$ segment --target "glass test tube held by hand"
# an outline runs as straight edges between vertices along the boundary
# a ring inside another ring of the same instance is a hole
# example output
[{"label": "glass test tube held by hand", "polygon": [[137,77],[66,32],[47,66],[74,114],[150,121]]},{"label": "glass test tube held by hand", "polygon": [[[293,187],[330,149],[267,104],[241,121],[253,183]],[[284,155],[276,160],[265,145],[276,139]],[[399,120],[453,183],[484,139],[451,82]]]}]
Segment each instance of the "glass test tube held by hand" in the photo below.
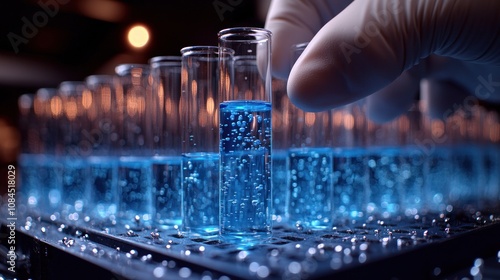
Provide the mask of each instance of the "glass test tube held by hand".
[{"label": "glass test tube held by hand", "polygon": [[183,126],[182,135],[182,179],[183,201],[182,215],[183,219],[181,231],[185,234],[195,237],[214,238],[218,236],[219,226],[219,137],[218,129],[219,125],[218,111],[219,97],[219,82],[218,78],[219,64],[219,48],[214,46],[194,46],[181,49],[182,59],[182,66],[181,85],[182,95],[180,109],[180,114]]},{"label": "glass test tube held by hand", "polygon": [[334,184],[334,214],[335,218],[362,218],[368,202],[368,184],[367,153],[365,147],[364,134],[366,130],[366,116],[363,110],[363,100],[334,109],[330,111],[332,119],[331,129],[333,134],[334,158],[333,162]]},{"label": "glass test tube held by hand", "polygon": [[[228,90],[220,92],[223,94],[220,105],[220,153],[221,157],[220,178],[221,236],[229,241],[236,240],[250,244],[264,240],[270,237],[271,232],[272,196],[272,181],[271,146],[272,141],[271,74],[270,62],[271,34],[268,30],[256,28],[232,28],[219,31],[219,47],[234,50],[234,59],[232,64],[221,64],[221,82],[224,87],[232,77],[234,83],[234,87],[229,86]],[[233,74],[231,78],[231,66]]]},{"label": "glass test tube held by hand", "polygon": [[123,222],[128,223],[133,221],[137,223],[142,222],[150,225],[153,214],[151,188],[152,183],[151,160],[152,147],[151,134],[151,115],[147,108],[151,102],[150,65],[136,64],[124,64],[116,67],[116,72],[119,78],[120,84],[117,95],[117,103],[119,130],[119,160],[118,175],[119,201],[118,214]]},{"label": "glass test tube held by hand", "polygon": [[[291,143],[287,153],[288,186],[289,190],[286,213],[290,223],[300,228],[305,228],[315,230],[331,227],[333,210],[333,174],[332,170],[333,150],[331,146],[332,138],[330,124],[330,115],[328,111],[315,113],[304,111],[292,105],[289,111],[289,124]],[[292,50],[292,56],[294,62],[308,44],[307,43],[296,45]]]},{"label": "glass test tube held by hand", "polygon": [[181,56],[159,56],[150,59],[152,82],[152,101],[151,112],[152,116],[153,154],[152,160],[153,180],[153,200],[155,212],[154,217],[155,225],[164,229],[174,228],[178,229],[182,222],[181,153],[181,123],[179,111],[181,91],[180,87],[181,81]]}]

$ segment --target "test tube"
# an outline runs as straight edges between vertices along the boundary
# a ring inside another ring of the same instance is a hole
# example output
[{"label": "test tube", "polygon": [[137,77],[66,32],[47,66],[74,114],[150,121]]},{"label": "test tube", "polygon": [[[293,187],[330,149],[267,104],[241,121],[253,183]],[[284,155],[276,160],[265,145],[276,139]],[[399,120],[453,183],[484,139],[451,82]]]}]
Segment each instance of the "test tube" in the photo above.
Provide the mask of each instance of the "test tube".
[{"label": "test tube", "polygon": [[[265,240],[270,237],[272,225],[272,160],[271,156],[272,142],[272,100],[271,91],[272,87],[271,70],[271,32],[265,29],[240,27],[222,30],[218,34],[220,48],[226,48],[234,50],[233,73],[234,88],[225,91],[221,90],[223,94],[220,104],[220,177],[221,237],[229,241],[240,241],[244,244],[251,244]],[[231,71],[226,72],[221,70],[221,80],[223,85],[227,85]]]},{"label": "test tube", "polygon": [[131,223],[150,225],[153,216],[152,193],[152,169],[151,158],[152,154],[151,123],[151,115],[148,110],[151,105],[151,92],[150,69],[149,65],[143,64],[123,64],[116,67],[115,71],[119,79],[119,85],[117,93],[117,103],[119,130],[119,137],[118,188],[119,197],[118,216],[123,223]]},{"label": "test tube", "polygon": [[152,101],[153,149],[152,167],[153,173],[153,200],[155,212],[154,219],[155,225],[163,229],[173,228],[178,229],[182,222],[181,151],[181,123],[179,111],[181,92],[180,86],[181,82],[181,56],[158,56],[150,59],[152,82]]},{"label": "test tube", "polygon": [[92,149],[88,158],[90,173],[91,195],[91,202],[92,208],[90,212],[91,217],[104,222],[113,224],[116,218],[118,203],[118,159],[117,155],[118,137],[118,125],[116,121],[117,107],[117,93],[118,81],[116,76],[110,75],[93,75],[85,78],[85,83],[91,94],[91,105],[88,111],[88,115],[89,127],[84,130],[86,137],[86,142]]},{"label": "test tube", "polygon": [[53,88],[41,88],[36,91],[36,94],[25,94],[20,97],[18,101],[20,116],[20,121],[19,125],[21,132],[21,153],[19,156],[19,161],[21,177],[21,192],[23,201],[28,208],[28,211],[43,215],[47,215],[59,213],[61,204],[61,166],[54,156],[58,145],[58,135],[57,119],[61,116],[62,108],[61,99],[57,94],[57,89]]},{"label": "test tube", "polygon": [[500,175],[498,171],[500,168],[500,117],[498,112],[493,111],[485,112],[484,122],[483,139],[485,143],[484,153],[485,167],[484,173],[486,178],[485,181],[485,188],[482,195],[484,201],[488,202],[488,205],[494,208],[500,206]]},{"label": "test tube", "polygon": [[273,214],[272,216],[273,224],[286,223],[286,203],[289,192],[288,183],[287,185],[288,172],[286,164],[288,149],[291,145],[290,136],[290,111],[293,105],[291,103],[288,97],[286,89],[286,80],[273,79],[272,86],[272,95],[273,99],[272,104],[273,127],[272,162],[273,173],[272,180],[273,192],[272,196]]},{"label": "test tube", "polygon": [[182,127],[182,189],[183,196],[182,217],[183,217],[181,230],[183,234],[193,237],[206,238],[217,238],[219,230],[219,122],[218,114],[219,94],[219,48],[215,46],[191,46],[182,49],[181,99],[180,112]]},{"label": "test tube", "polygon": [[360,101],[337,108],[330,111],[332,119],[331,127],[333,136],[334,157],[333,161],[334,191],[334,217],[337,219],[354,219],[363,217],[368,203],[368,184],[367,153],[365,145],[366,117],[363,107],[364,100]]},{"label": "test tube", "polygon": [[21,139],[21,152],[18,159],[19,164],[21,191],[23,204],[25,204],[30,212],[40,212],[43,207],[43,199],[42,186],[39,181],[38,172],[40,158],[42,157],[41,150],[42,139],[40,134],[39,127],[42,122],[43,117],[38,117],[35,113],[34,106],[36,94],[23,94],[18,98],[19,118],[19,124]]},{"label": "test tube", "polygon": [[399,181],[402,199],[401,204],[401,211],[407,216],[414,216],[418,214],[422,214],[427,211],[425,200],[425,181],[429,166],[428,157],[425,152],[418,147],[415,143],[421,142],[425,137],[424,126],[420,101],[416,100],[409,110],[404,114],[400,115],[397,119],[397,127],[400,149]]},{"label": "test tube", "polygon": [[[58,93],[58,89],[39,89],[36,96],[44,96],[40,99],[44,101],[40,104],[44,109],[45,113],[40,130],[43,141],[42,148],[43,146],[42,154],[43,153],[40,163],[39,175],[41,184],[45,186],[45,190],[43,192],[48,198],[46,213],[50,213],[55,214],[56,218],[60,218],[60,213],[62,202],[62,164],[60,158],[64,150],[64,143],[60,140],[62,136],[60,125],[63,121],[65,115],[61,96]],[[34,102],[36,107],[38,102]]]},{"label": "test tube", "polygon": [[399,214],[402,198],[401,185],[399,184],[400,162],[398,143],[397,121],[395,120],[384,123],[377,123],[367,119],[367,150],[368,154],[367,159],[369,182],[368,201],[366,211],[368,215],[378,215],[383,218],[387,218]]},{"label": "test tube", "polygon": [[426,157],[427,167],[425,171],[424,191],[424,204],[428,212],[443,213],[450,202],[450,195],[452,176],[452,154],[451,145],[452,137],[444,119],[436,118],[432,117],[430,113],[430,93],[424,80],[421,85],[421,93],[420,97],[421,103],[421,110],[423,115],[424,137],[421,139],[415,139],[414,146],[418,149],[423,152]]},{"label": "test tube", "polygon": [[[286,205],[287,222],[301,229],[319,230],[329,228],[332,222],[333,206],[333,159],[332,138],[330,125],[331,117],[328,111],[314,113],[304,111],[293,105],[289,107],[289,137],[291,142],[287,153],[288,185],[288,195]],[[296,60],[307,46],[308,42],[292,46],[291,53],[292,61]]]},{"label": "test tube", "polygon": [[83,82],[67,81],[60,83],[58,93],[61,99],[63,111],[62,117],[59,120],[59,124],[61,139],[63,144],[63,148],[60,159],[62,166],[61,176],[62,180],[62,197],[63,207],[62,212],[63,218],[73,221],[77,221],[89,208],[90,187],[89,182],[89,171],[86,159],[90,151],[90,147],[84,143],[85,136],[83,132],[87,124],[86,119],[86,115],[89,104],[89,94]]}]

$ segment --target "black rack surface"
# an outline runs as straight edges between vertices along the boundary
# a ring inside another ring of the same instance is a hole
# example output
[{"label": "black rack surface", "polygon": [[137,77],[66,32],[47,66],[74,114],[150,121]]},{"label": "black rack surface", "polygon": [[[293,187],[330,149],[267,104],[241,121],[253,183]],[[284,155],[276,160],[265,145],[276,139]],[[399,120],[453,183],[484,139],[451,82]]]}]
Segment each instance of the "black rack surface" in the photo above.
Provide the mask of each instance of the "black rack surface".
[{"label": "black rack surface", "polygon": [[[58,220],[30,215],[18,219],[16,231],[17,257],[17,278],[22,279],[144,279],[316,279],[461,279],[478,259],[490,263],[487,271],[495,278],[500,271],[498,264],[500,245],[500,210],[484,211],[456,210],[446,214],[427,214],[413,217],[399,216],[386,219],[371,217],[363,219],[337,221],[332,229],[321,231],[312,231],[280,224],[274,225],[272,238],[266,243],[247,247],[237,244],[226,243],[216,239],[190,238],[184,237],[176,230],[160,230],[139,224],[105,226],[86,221],[67,223]],[[1,235],[9,234],[8,221],[2,220]],[[6,239],[2,238],[2,250],[8,250]],[[6,278],[13,277],[3,268]]]}]

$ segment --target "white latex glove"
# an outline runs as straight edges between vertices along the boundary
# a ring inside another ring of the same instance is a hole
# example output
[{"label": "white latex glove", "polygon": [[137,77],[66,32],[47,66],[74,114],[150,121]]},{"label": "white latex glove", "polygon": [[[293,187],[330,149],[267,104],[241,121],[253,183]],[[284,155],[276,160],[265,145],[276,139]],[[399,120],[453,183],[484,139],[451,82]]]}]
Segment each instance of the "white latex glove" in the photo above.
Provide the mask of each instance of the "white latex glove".
[{"label": "white latex glove", "polygon": [[[422,78],[426,81],[425,89],[431,92],[431,113],[438,117],[470,100],[462,98],[466,94],[473,94],[479,99],[500,103],[500,0],[357,0],[353,2],[344,0],[272,0],[265,27],[273,32],[273,75],[280,78],[288,78],[288,93],[292,101],[299,107],[307,111],[321,111],[350,103],[369,95],[367,113],[375,121],[388,120],[407,110],[417,94]],[[291,61],[290,49],[292,45],[310,41],[308,46],[290,71]],[[446,104],[446,100],[459,104]]]}]

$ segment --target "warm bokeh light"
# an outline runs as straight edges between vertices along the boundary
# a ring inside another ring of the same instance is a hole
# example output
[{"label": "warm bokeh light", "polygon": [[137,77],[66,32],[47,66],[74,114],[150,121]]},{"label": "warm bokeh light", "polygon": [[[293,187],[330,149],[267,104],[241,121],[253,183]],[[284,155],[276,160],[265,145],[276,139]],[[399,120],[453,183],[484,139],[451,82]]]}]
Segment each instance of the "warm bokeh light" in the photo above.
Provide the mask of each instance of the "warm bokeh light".
[{"label": "warm bokeh light", "polygon": [[308,112],[306,113],[305,114],[305,122],[308,127],[311,127],[314,123],[316,119],[316,117],[315,113]]},{"label": "warm bokeh light", "polygon": [[141,25],[133,25],[129,30],[127,34],[127,38],[130,45],[135,48],[142,48],[146,46],[148,44],[150,37],[149,31],[145,26]]},{"label": "warm bokeh light", "polygon": [[0,118],[0,162],[15,162],[19,148],[20,135],[16,128],[8,123],[5,119]]},{"label": "warm bokeh light", "polygon": [[354,118],[352,114],[347,113],[347,114],[344,115],[343,122],[344,127],[348,130],[352,130],[354,127]]},{"label": "warm bokeh light", "polygon": [[214,111],[215,106],[214,99],[211,97],[210,96],[207,100],[206,105],[206,109],[208,113],[208,114],[212,115]]}]

